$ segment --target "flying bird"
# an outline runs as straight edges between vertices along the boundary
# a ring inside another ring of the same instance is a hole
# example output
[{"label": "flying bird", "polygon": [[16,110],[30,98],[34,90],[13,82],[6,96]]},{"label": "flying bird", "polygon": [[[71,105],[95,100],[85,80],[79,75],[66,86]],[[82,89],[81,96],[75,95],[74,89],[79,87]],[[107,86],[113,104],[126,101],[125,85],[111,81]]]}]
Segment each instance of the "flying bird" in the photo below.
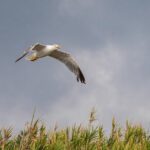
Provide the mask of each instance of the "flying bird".
[{"label": "flying bird", "polygon": [[[44,57],[49,56],[58,60],[63,63],[67,66],[69,70],[75,74],[77,78],[77,81],[81,81],[80,82],[85,84],[85,78],[79,66],[71,55],[67,53],[60,50],[61,49],[60,45],[56,44],[50,45],[45,45],[37,43],[33,45],[25,51],[24,52],[22,56],[18,58],[15,62],[17,62],[26,56],[27,56],[26,59],[30,61],[35,61],[39,59]],[[32,52],[31,54],[29,53]]]}]

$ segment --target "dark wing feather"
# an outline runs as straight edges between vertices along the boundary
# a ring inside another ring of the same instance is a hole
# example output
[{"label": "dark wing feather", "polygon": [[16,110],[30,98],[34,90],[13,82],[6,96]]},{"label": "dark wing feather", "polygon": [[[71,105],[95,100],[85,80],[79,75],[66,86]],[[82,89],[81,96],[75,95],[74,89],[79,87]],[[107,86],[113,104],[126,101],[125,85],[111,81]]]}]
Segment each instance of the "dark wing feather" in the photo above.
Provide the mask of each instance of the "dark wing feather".
[{"label": "dark wing feather", "polygon": [[80,81],[81,83],[85,83],[85,79],[83,74],[80,68],[76,62],[71,56],[70,54],[57,50],[53,51],[50,55],[52,57],[60,61],[66,65],[69,69],[71,71],[77,76],[77,81],[81,80]]},{"label": "dark wing feather", "polygon": [[39,51],[45,48],[47,46],[45,46],[41,44],[38,43],[34,45],[27,49],[22,56],[18,58],[15,62],[17,62],[26,56],[29,52],[29,51],[36,50],[34,51]]},{"label": "dark wing feather", "polygon": [[30,51],[25,51],[23,55],[16,60],[15,62],[17,62],[26,56],[29,52]]}]

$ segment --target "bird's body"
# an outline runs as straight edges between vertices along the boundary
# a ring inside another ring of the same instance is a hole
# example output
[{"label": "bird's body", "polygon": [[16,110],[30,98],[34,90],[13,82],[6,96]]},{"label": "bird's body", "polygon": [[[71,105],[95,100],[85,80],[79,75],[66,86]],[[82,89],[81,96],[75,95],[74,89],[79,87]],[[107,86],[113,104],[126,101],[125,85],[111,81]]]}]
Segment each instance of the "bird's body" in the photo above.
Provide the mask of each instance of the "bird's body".
[{"label": "bird's body", "polygon": [[60,46],[58,44],[48,45],[37,44],[39,43],[36,44],[32,46],[26,51],[25,51],[23,55],[16,60],[16,62],[18,61],[24,57],[28,54],[29,54],[30,50],[31,51],[33,52],[28,56],[27,55],[26,59],[31,61],[35,61],[41,58],[48,56],[52,57],[60,61],[66,65],[70,70],[71,71],[77,76],[77,81],[81,80],[81,83],[85,83],[85,79],[83,74],[80,68],[76,62],[71,56],[71,55],[65,52],[60,51]]},{"label": "bird's body", "polygon": [[33,61],[34,61],[40,58],[48,56],[54,51],[57,50],[55,46],[53,45],[44,45],[46,46],[38,44],[32,49],[33,51],[33,53],[28,57],[27,58],[28,60]]}]

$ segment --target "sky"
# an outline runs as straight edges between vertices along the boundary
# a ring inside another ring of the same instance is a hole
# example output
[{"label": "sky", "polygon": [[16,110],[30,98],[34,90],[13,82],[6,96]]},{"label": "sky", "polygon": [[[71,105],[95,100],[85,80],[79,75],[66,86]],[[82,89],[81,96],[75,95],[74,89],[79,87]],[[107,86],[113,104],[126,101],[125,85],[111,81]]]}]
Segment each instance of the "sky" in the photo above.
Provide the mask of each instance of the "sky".
[{"label": "sky", "polygon": [[[115,117],[118,123],[123,126],[127,120],[133,123],[140,123],[148,130],[150,126],[150,91],[149,93],[150,85],[150,21],[149,17],[150,11],[150,1],[146,0],[91,0],[39,0],[25,1],[15,0],[11,1],[7,0],[0,1],[0,17],[1,21],[0,26],[0,115],[0,128],[12,126],[15,130],[19,130],[23,128],[26,122],[31,120],[34,109],[36,109],[35,116],[45,123],[48,127],[53,126],[57,123],[61,127],[77,124],[87,124],[89,114],[93,107],[95,107],[98,124],[103,125],[106,132],[110,130],[112,118]],[[14,64],[15,59],[26,49],[31,45],[37,42],[43,44],[53,44],[57,43],[61,45],[63,51],[66,51],[74,56],[86,78],[86,85],[76,82],[75,76],[63,64],[52,58],[45,58],[35,62],[30,62],[23,60]]]}]

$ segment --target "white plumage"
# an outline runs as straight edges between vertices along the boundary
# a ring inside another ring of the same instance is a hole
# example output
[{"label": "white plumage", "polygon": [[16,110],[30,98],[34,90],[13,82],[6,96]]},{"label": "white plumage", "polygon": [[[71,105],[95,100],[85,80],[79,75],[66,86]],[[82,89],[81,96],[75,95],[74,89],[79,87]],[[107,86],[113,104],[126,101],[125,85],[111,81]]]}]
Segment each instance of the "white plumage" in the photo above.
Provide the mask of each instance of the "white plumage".
[{"label": "white plumage", "polygon": [[28,56],[26,58],[27,60],[34,61],[38,60],[40,58],[48,56],[52,57],[60,61],[66,65],[69,69],[71,71],[76,75],[77,79],[77,81],[80,81],[81,83],[85,83],[85,79],[83,74],[80,68],[76,62],[72,57],[71,55],[65,52],[60,51],[60,46],[58,44],[48,45],[37,44],[39,43],[35,44],[25,51],[23,55],[16,60],[15,62],[19,61],[21,59],[31,52],[33,52]]}]

